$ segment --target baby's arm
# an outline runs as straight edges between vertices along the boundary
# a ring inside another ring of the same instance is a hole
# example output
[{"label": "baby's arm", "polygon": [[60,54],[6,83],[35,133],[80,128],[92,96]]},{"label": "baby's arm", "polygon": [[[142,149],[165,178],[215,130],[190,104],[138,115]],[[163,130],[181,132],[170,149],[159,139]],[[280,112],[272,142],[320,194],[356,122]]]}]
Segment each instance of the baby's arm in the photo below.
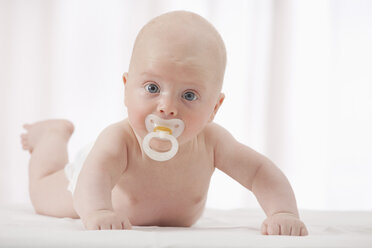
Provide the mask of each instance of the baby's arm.
[{"label": "baby's arm", "polygon": [[307,235],[307,231],[305,225],[300,221],[295,198],[293,191],[287,179],[284,175],[269,159],[246,146],[236,141],[229,132],[217,125],[213,124],[210,131],[214,138],[215,156],[215,166],[233,178],[245,187],[254,193],[267,216],[267,218],[264,222],[261,230],[263,234],[278,235],[276,234],[287,235]]},{"label": "baby's arm", "polygon": [[121,136],[118,127],[113,125],[105,129],[99,136],[87,158],[81,171],[73,197],[75,209],[81,218],[84,224],[87,229],[126,229],[131,227],[130,223],[126,216],[120,213],[115,213],[112,205],[111,194],[113,188],[126,168],[127,162],[127,152],[125,141]]}]

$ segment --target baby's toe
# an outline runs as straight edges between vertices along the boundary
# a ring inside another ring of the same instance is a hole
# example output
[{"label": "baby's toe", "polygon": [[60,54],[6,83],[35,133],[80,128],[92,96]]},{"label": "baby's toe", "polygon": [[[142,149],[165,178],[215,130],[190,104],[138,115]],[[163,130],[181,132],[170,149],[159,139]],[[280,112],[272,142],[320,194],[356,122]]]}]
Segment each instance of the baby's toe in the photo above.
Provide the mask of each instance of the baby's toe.
[{"label": "baby's toe", "polygon": [[23,128],[27,130],[30,129],[32,125],[27,123],[23,125]]},{"label": "baby's toe", "polygon": [[28,141],[28,139],[24,137],[21,137],[21,141],[22,147],[24,150],[29,150],[30,148]]}]

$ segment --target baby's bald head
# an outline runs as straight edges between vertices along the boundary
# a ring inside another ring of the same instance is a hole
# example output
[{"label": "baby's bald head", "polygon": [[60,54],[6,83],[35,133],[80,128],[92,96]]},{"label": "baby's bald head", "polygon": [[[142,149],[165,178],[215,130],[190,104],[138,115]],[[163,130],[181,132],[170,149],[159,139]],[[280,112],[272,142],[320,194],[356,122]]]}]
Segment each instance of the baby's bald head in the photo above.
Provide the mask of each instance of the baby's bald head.
[{"label": "baby's bald head", "polygon": [[221,89],[226,63],[226,53],[224,43],[221,37],[215,28],[206,20],[202,17],[194,13],[183,11],[174,11],[159,16],[153,19],[140,30],[135,42],[130,63],[129,74],[137,69],[143,59],[152,60],[165,59],[177,63],[191,64],[203,71],[212,73],[218,83],[217,88]]}]

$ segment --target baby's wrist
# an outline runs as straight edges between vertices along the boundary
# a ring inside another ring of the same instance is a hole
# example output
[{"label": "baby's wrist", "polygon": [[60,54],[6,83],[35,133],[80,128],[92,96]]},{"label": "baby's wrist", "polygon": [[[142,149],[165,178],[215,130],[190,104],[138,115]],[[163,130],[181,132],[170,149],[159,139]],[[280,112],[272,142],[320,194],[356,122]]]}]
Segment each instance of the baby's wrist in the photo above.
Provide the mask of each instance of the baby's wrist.
[{"label": "baby's wrist", "polygon": [[106,208],[108,209],[96,209],[85,212],[84,216],[88,217],[93,216],[99,214],[109,213],[113,213],[114,212],[113,209],[112,209]]},{"label": "baby's wrist", "polygon": [[299,219],[299,215],[296,213],[295,213],[288,211],[278,211],[280,212],[276,212],[270,215],[270,217],[282,215],[291,216]]}]

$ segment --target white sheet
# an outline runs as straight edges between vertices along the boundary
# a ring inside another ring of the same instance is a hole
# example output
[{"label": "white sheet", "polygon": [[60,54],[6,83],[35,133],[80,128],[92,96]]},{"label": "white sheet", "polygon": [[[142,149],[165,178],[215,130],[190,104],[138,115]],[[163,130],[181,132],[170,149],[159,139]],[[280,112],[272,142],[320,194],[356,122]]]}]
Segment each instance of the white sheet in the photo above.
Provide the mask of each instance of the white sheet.
[{"label": "white sheet", "polygon": [[259,230],[264,217],[263,211],[256,209],[250,209],[222,210],[206,209],[201,219],[192,228],[152,227],[133,227],[133,230],[85,231],[80,220],[75,220],[66,218],[62,219],[36,215],[31,206],[6,206],[0,206],[0,247],[109,247],[236,247],[362,247],[372,247],[372,212],[333,212],[311,211],[301,211],[301,215],[308,227],[310,235],[306,237],[268,236],[260,235]]}]

